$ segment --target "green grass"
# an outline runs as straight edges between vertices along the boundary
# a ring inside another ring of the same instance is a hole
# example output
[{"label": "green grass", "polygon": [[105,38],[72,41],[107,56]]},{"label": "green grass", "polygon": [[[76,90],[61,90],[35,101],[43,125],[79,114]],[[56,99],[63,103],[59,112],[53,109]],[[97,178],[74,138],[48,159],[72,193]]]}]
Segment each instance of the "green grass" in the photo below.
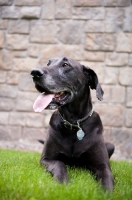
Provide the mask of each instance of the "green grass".
[{"label": "green grass", "polygon": [[67,168],[70,182],[67,185],[65,184],[62,185],[55,181],[54,181],[50,174],[46,172],[44,168],[40,167],[39,163],[40,155],[39,153],[31,152],[24,152],[12,150],[0,150],[0,200],[112,200],[110,199],[117,200],[132,200],[132,163],[124,161],[116,162],[118,161],[111,161],[112,170],[114,175],[115,181],[115,188],[113,194],[109,194],[108,192],[104,192],[101,188],[99,183],[97,183],[94,179],[86,170],[78,169],[73,169]]}]

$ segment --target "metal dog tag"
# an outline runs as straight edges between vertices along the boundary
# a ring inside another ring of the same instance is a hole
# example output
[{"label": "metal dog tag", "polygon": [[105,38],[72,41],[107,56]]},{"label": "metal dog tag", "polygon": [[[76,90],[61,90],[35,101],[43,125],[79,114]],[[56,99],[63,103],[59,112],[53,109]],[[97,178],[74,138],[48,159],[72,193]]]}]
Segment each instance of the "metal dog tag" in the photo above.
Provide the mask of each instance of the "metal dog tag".
[{"label": "metal dog tag", "polygon": [[81,129],[80,128],[77,132],[77,136],[78,140],[82,140],[85,135],[84,131]]}]

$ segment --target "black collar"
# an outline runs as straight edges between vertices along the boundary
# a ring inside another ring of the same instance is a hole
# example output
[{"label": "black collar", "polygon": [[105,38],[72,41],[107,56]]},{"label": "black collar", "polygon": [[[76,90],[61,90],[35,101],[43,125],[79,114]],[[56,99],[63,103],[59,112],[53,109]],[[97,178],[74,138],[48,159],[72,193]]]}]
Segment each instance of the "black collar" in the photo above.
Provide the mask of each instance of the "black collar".
[{"label": "black collar", "polygon": [[82,129],[80,127],[88,118],[92,116],[93,112],[93,107],[92,109],[88,114],[88,115],[83,118],[76,121],[76,124],[78,125],[72,124],[62,117],[61,113],[59,111],[59,114],[63,122],[65,127],[68,129],[72,130],[77,129]]}]

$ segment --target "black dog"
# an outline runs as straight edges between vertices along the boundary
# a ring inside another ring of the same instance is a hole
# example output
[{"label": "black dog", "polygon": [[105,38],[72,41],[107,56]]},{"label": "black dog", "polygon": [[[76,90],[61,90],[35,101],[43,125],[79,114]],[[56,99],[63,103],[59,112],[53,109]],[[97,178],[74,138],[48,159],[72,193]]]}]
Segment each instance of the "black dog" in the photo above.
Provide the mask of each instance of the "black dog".
[{"label": "black dog", "polygon": [[49,133],[44,143],[44,147],[40,163],[46,166],[48,171],[52,173],[53,177],[62,183],[68,181],[66,166],[67,165],[71,166],[84,167],[96,175],[97,180],[101,181],[103,187],[109,190],[113,190],[113,178],[108,160],[114,151],[114,145],[109,143],[105,143],[102,135],[103,129],[101,120],[98,114],[94,111],[93,111],[90,93],[90,88],[96,90],[97,99],[102,100],[103,94],[104,93],[98,81],[98,78],[96,74],[92,69],[88,68],[73,60],[65,58],[59,59],[50,59],[46,67],[35,69],[31,72],[36,89],[41,93],[33,105],[35,112],[40,112],[44,109],[59,109],[54,112],[51,118],[50,123]]}]

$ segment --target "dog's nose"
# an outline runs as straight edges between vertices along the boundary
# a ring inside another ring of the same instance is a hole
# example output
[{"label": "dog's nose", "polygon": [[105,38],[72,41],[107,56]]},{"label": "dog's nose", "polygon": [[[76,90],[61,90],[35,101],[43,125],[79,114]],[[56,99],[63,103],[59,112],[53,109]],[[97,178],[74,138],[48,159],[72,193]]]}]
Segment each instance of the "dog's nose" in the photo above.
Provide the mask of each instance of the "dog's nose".
[{"label": "dog's nose", "polygon": [[35,77],[39,78],[45,73],[41,70],[43,69],[37,69],[37,68],[31,71],[31,76],[34,78]]}]

